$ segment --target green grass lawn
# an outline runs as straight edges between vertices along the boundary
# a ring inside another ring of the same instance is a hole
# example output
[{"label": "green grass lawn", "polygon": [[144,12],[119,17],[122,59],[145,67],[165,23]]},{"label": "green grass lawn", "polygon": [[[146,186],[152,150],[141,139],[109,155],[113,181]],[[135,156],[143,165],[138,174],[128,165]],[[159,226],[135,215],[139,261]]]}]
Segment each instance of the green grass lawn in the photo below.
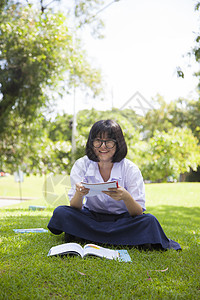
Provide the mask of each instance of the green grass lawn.
[{"label": "green grass lawn", "polygon": [[[44,195],[44,178],[35,177],[28,177],[22,182],[24,196],[35,198],[16,205],[0,209],[0,299],[114,299],[200,299],[200,187],[200,183],[152,184],[146,185],[147,212],[152,213],[157,217],[168,237],[175,240],[181,244],[183,250],[179,252],[173,250],[163,251],[140,251],[134,248],[123,248],[127,249],[132,259],[132,263],[126,263],[96,258],[90,258],[82,259],[78,257],[47,257],[49,249],[53,246],[64,243],[64,235],[56,236],[50,233],[16,234],[12,229],[19,228],[28,228],[41,227],[46,228],[55,206],[64,200],[62,190],[59,195],[59,189],[64,189],[61,180],[54,180],[54,188],[47,182],[46,202]],[[0,196],[16,196],[18,185],[11,176],[0,180]],[[46,209],[42,211],[29,211],[29,205],[40,205],[45,205]],[[65,177],[67,185],[69,187],[69,179]]]}]

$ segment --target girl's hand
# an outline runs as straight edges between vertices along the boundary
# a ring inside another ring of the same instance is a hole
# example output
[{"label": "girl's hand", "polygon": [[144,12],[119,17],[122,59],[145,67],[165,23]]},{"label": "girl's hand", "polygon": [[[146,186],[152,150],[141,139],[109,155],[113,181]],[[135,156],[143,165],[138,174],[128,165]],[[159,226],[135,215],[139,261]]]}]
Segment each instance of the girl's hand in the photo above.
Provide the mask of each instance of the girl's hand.
[{"label": "girl's hand", "polygon": [[89,189],[85,188],[81,183],[77,183],[76,186],[76,193],[80,196],[82,197],[89,193]]},{"label": "girl's hand", "polygon": [[109,191],[104,191],[102,192],[106,194],[115,200],[117,201],[124,200],[126,198],[128,191],[127,193],[126,189],[120,186],[117,188],[109,188]]},{"label": "girl's hand", "polygon": [[104,191],[102,192],[108,195],[112,198],[117,201],[123,200],[126,206],[128,211],[131,216],[141,215],[143,212],[143,210],[140,204],[133,199],[133,198],[128,191],[124,188],[120,186],[117,188],[109,188],[109,191]]},{"label": "girl's hand", "polygon": [[73,197],[70,202],[70,206],[72,206],[73,207],[81,210],[82,208],[83,202],[83,198],[89,191],[89,189],[84,188],[81,183],[77,183],[76,186],[76,191]]}]

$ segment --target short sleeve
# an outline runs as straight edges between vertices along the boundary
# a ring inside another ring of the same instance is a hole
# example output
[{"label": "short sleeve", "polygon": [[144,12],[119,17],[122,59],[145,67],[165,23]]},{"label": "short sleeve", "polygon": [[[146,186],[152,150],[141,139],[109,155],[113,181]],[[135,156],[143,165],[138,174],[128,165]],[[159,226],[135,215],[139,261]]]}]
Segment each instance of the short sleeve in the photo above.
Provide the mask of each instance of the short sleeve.
[{"label": "short sleeve", "polygon": [[145,187],[143,179],[143,177],[140,170],[136,165],[132,163],[131,165],[130,163],[125,173],[125,186],[128,192],[132,195],[133,199],[139,203],[143,209],[144,210],[146,210],[145,203]]},{"label": "short sleeve", "polygon": [[71,170],[70,177],[71,184],[71,188],[69,192],[68,193],[69,200],[71,200],[75,193],[76,189],[76,183],[83,181],[86,170],[86,164],[85,157],[81,157],[83,158],[78,159],[74,164]]}]

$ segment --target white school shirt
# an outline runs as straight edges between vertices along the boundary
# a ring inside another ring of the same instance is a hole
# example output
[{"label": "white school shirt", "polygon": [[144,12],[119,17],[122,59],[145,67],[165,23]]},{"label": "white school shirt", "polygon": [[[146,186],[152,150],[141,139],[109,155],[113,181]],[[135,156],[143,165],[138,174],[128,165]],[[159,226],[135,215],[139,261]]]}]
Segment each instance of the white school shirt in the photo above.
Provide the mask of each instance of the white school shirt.
[{"label": "white school shirt", "polygon": [[[132,162],[125,158],[122,161],[114,163],[112,168],[110,177],[108,181],[117,180],[119,185],[123,187],[130,193],[134,200],[138,202],[145,211],[145,191],[143,179],[142,175],[138,167]],[[82,181],[89,183],[99,183],[104,181],[101,175],[99,170],[98,163],[90,160],[86,155],[76,161],[72,168],[70,176],[71,184],[71,188],[68,194],[70,201],[74,195],[76,191],[76,183],[80,183]],[[116,214],[120,214],[128,211],[125,204],[123,200],[117,201],[113,199],[109,196],[103,193],[93,196],[85,196],[85,201],[83,206],[93,211],[101,213]]]}]

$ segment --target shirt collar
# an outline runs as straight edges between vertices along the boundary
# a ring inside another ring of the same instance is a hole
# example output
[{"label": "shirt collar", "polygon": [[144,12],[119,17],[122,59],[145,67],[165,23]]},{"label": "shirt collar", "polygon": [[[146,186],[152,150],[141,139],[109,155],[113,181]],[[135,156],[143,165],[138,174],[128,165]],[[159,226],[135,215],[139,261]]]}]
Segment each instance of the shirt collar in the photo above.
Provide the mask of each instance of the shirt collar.
[{"label": "shirt collar", "polygon": [[[85,176],[88,177],[94,177],[98,179],[100,179],[99,177],[100,173],[99,172],[98,163],[93,161],[91,161],[87,169]],[[116,162],[118,163],[114,163],[111,172],[110,180],[121,180],[122,178],[122,167],[121,162]]]}]

